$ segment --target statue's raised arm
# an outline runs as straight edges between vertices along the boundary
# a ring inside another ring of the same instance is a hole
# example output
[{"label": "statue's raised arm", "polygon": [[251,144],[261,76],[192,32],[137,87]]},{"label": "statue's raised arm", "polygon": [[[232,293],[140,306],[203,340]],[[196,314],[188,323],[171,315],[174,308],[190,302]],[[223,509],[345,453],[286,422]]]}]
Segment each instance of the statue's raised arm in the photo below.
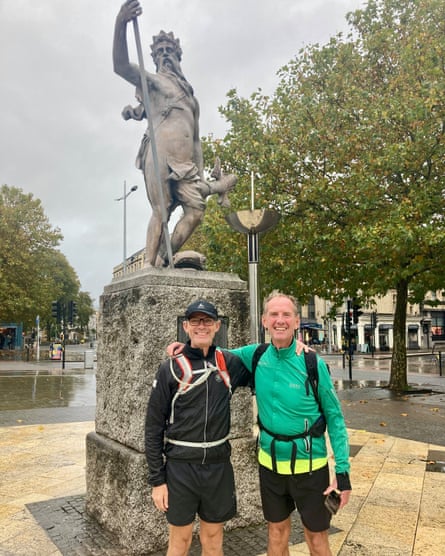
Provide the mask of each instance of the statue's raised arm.
[{"label": "statue's raised arm", "polygon": [[130,21],[142,14],[142,8],[137,0],[127,0],[122,6],[116,18],[114,34],[113,49],[113,67],[115,72],[126,80],[136,86],[140,83],[140,75],[138,66],[130,63],[128,50],[127,35],[127,26]]}]

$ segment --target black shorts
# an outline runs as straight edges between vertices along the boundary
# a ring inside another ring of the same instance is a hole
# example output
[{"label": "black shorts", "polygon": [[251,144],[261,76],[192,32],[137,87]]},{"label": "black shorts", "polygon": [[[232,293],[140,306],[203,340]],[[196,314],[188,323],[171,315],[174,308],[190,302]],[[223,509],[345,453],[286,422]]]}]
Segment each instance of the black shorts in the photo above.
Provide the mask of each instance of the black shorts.
[{"label": "black shorts", "polygon": [[312,532],[321,532],[330,528],[331,513],[324,506],[325,495],[322,494],[329,484],[329,469],[327,465],[310,473],[304,473],[292,475],[284,475],[278,474],[260,465],[259,471],[262,506],[265,519],[270,522],[279,522],[285,520],[297,508],[304,526]]},{"label": "black shorts", "polygon": [[166,514],[167,520],[171,525],[180,526],[188,525],[194,521],[196,514],[204,521],[211,523],[223,523],[236,515],[236,500],[233,468],[231,462],[204,464],[187,463],[169,459],[166,465],[166,472],[169,506]]}]

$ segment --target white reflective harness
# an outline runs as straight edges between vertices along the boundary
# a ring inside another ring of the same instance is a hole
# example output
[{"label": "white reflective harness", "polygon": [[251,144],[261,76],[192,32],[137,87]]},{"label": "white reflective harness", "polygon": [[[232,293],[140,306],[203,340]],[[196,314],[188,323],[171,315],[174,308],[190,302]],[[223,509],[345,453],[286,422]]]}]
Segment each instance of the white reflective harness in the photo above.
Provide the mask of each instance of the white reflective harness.
[{"label": "white reflective harness", "polygon": [[215,441],[207,442],[199,442],[183,441],[167,438],[166,437],[166,441],[172,444],[181,446],[190,447],[209,448],[217,446],[223,444],[229,438],[229,434],[227,436],[221,439]]},{"label": "white reflective harness", "polygon": [[[207,381],[212,372],[217,372],[230,392],[231,396],[231,387],[230,376],[225,363],[224,354],[219,350],[215,350],[215,356],[216,366],[207,361],[204,368],[193,370],[190,361],[182,354],[170,358],[170,370],[173,377],[178,383],[178,389],[172,400],[169,422],[170,424],[174,423],[174,409],[175,403],[178,397],[185,394],[191,390]],[[206,442],[193,442],[167,438],[164,440],[172,444],[188,447],[192,447],[209,448],[223,444],[228,438],[228,434],[226,437],[214,441]],[[178,377],[174,368],[174,360],[181,370],[181,377]],[[192,381],[194,375],[201,375],[197,380]]]}]

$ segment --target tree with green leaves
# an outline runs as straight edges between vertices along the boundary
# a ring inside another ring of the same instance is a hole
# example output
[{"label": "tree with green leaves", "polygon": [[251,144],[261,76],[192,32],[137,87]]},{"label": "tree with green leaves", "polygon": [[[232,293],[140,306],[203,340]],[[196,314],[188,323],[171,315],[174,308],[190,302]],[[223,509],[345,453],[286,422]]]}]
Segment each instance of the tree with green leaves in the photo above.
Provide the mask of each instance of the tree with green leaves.
[{"label": "tree with green leaves", "polygon": [[[408,387],[406,367],[406,303],[422,302],[427,291],[443,288],[443,270],[445,259],[445,2],[441,0],[370,0],[364,8],[347,15],[352,33],[334,37],[325,45],[308,45],[279,72],[280,82],[273,96],[269,98],[256,91],[249,99],[240,98],[234,90],[229,93],[227,106],[221,110],[232,126],[224,140],[208,146],[241,178],[233,196],[233,210],[249,208],[249,175],[252,169],[261,176],[257,183],[258,207],[273,207],[283,215],[279,227],[262,239],[260,273],[263,288],[279,287],[298,296],[303,301],[313,294],[332,300],[339,307],[346,297],[354,297],[364,303],[391,290],[398,292],[394,320],[394,346],[391,365],[390,388],[403,391]],[[206,254],[213,269],[239,268],[239,264],[230,265],[232,237],[209,205],[203,230],[212,229]]]},{"label": "tree with green leaves", "polygon": [[45,214],[40,200],[34,198],[32,194],[26,194],[19,188],[3,185],[0,190],[0,321],[22,322],[25,329],[33,328],[37,314],[43,323],[51,320],[51,301],[58,300],[67,301],[78,297],[80,284],[77,275],[64,256],[58,249],[62,236],[59,229],[52,227]]},{"label": "tree with green leaves", "polygon": [[81,332],[88,335],[90,331],[89,328],[89,321],[94,312],[93,305],[93,301],[89,293],[85,292],[79,292],[76,303],[77,303],[77,324]]}]

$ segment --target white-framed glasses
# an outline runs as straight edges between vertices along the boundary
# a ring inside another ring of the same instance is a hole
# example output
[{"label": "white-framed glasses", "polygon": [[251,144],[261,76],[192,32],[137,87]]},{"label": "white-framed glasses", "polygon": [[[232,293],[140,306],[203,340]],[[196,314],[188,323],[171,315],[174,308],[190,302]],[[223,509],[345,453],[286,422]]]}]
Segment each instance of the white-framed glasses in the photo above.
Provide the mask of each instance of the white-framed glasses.
[{"label": "white-framed glasses", "polygon": [[199,318],[197,317],[193,317],[189,319],[188,320],[189,324],[193,327],[199,326],[201,323],[201,321],[204,326],[210,326],[216,322],[215,320],[210,317],[203,317]]}]

